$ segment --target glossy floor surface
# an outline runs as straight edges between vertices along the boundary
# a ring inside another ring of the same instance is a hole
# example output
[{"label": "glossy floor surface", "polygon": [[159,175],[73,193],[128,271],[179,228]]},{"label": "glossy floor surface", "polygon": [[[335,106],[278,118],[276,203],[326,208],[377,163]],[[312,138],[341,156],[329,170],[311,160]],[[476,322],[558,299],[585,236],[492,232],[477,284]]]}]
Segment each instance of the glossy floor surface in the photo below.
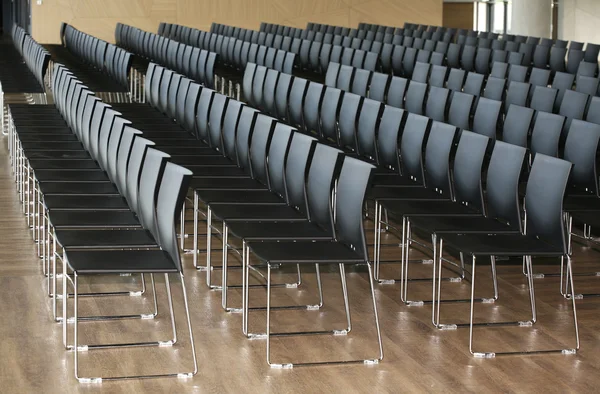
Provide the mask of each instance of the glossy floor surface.
[{"label": "glossy floor surface", "polygon": [[[265,339],[249,340],[241,334],[241,314],[223,312],[221,305],[221,292],[207,289],[204,273],[193,269],[190,254],[184,255],[185,275],[192,315],[200,371],[192,380],[164,379],[79,384],[73,376],[73,354],[63,350],[60,326],[51,320],[51,304],[34,246],[21,211],[7,158],[6,141],[0,136],[0,383],[2,393],[149,392],[273,392],[282,393],[303,392],[594,392],[600,382],[600,299],[591,297],[577,301],[582,349],[578,354],[498,357],[494,359],[476,359],[468,352],[468,328],[441,332],[431,325],[431,306],[406,306],[400,301],[398,284],[376,286],[385,356],[380,365],[353,365],[297,368],[290,370],[271,370],[265,362]],[[375,357],[377,353],[366,268],[348,268],[348,282],[353,329],[349,336],[311,336],[279,338],[273,341],[273,358],[275,362],[322,360],[330,358]],[[574,346],[570,304],[560,296],[558,278],[535,279],[539,322],[532,327],[477,328],[475,332],[476,347],[482,351],[494,351]],[[115,350],[96,350],[81,354],[81,371],[89,376],[104,374],[169,372],[187,368],[190,360],[184,320],[179,319],[178,331],[180,343],[172,348],[142,348]],[[155,320],[129,320],[81,323],[81,343],[123,342],[167,338],[170,330],[163,279],[157,278],[159,314]],[[345,324],[338,267],[322,268],[325,305],[320,311],[294,310],[273,312],[273,330],[343,328]],[[475,310],[477,321],[526,320],[530,315],[527,283],[519,265],[500,265],[498,269],[500,298],[495,304],[477,304]],[[81,314],[122,314],[151,309],[151,297],[147,294],[141,297],[109,297],[80,300]],[[296,305],[318,303],[314,269],[304,269],[300,288],[277,288],[273,293],[274,305]],[[99,290],[139,289],[140,283],[137,277],[94,277],[92,281],[83,281],[82,292],[89,288]],[[574,251],[575,272],[597,270],[599,253],[578,243]],[[443,304],[442,320],[448,322],[468,322],[469,304]],[[491,293],[489,266],[482,263],[477,272],[477,295],[487,296]],[[444,283],[443,292],[445,298],[467,297],[470,291],[469,282]],[[430,299],[431,282],[412,282],[408,291],[411,299]],[[594,292],[600,285],[600,277],[576,277],[576,292]],[[400,251],[393,236],[386,234],[383,256],[389,260],[398,259]],[[265,329],[265,313],[258,311],[251,314],[250,329],[256,333]],[[558,263],[533,260],[536,272],[558,272]],[[416,263],[410,273],[413,278],[430,276],[431,265]],[[261,306],[266,302],[264,288],[251,289],[251,305]],[[273,281],[293,282],[295,277],[292,270],[277,270]],[[181,318],[183,310],[179,285],[174,285],[175,311]],[[382,271],[383,276],[398,277],[399,265],[389,264]],[[232,306],[240,305],[240,290],[232,289],[229,300]],[[232,269],[229,283],[239,283],[239,270]],[[230,264],[240,263],[236,252],[231,252]],[[220,251],[214,250],[213,259],[220,263]],[[214,284],[220,280],[220,270],[215,270]],[[410,258],[422,258],[416,251]]]}]

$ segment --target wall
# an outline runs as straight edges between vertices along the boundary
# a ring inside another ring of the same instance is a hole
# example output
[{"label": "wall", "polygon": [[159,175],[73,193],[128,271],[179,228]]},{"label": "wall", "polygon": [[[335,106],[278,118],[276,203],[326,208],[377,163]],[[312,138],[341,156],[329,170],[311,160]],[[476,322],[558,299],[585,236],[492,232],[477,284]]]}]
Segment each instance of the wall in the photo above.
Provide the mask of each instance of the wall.
[{"label": "wall", "polygon": [[596,0],[561,0],[559,6],[559,21],[558,38],[566,40],[570,40],[585,42],[600,43],[600,29],[597,27],[600,26],[600,1]]},{"label": "wall", "polygon": [[129,24],[156,33],[160,20],[194,27],[204,30],[209,30],[211,22],[223,23],[258,30],[261,21],[304,28],[308,21],[352,27],[356,27],[359,22],[364,22],[395,26],[402,26],[406,21],[427,24],[442,25],[442,0],[43,0],[43,5],[38,5],[32,0],[32,33],[35,39],[43,43],[58,43],[60,23],[64,21],[85,32],[109,41],[114,42],[114,30],[117,22]]},{"label": "wall", "polygon": [[512,0],[512,9],[511,34],[551,38],[552,3],[552,0]]},{"label": "wall", "polygon": [[474,2],[444,2],[443,7],[443,26],[460,29],[474,29]]}]

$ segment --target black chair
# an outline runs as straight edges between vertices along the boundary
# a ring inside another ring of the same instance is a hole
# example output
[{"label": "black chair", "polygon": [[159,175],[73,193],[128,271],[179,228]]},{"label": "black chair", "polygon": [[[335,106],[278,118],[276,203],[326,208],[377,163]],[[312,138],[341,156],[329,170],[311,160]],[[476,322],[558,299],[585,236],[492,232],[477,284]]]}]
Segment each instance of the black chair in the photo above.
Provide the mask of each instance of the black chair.
[{"label": "black chair", "polygon": [[[485,256],[510,256],[525,257],[532,310],[532,317],[529,324],[533,324],[537,319],[532,273],[532,256],[559,257],[567,260],[567,279],[573,291],[573,283],[571,263],[568,253],[562,202],[572,165],[566,161],[538,154],[534,162],[527,185],[525,204],[527,211],[527,227],[525,235],[499,234],[437,234],[441,244],[471,257],[473,267],[472,271],[469,349],[473,356],[491,358],[497,355],[516,354],[537,354],[541,351],[532,350],[504,352],[499,353],[488,351],[482,352],[475,349],[473,337],[474,327],[479,326],[489,327],[493,325],[524,325],[523,322],[493,322],[475,323],[473,314],[475,289],[476,257]],[[579,339],[577,325],[575,298],[570,296],[573,309],[576,341],[574,348],[543,350],[544,353],[557,352],[570,355],[579,349]],[[440,247],[440,258],[443,255]]]},{"label": "black chair", "polygon": [[303,129],[303,120],[302,115],[304,102],[309,83],[306,79],[298,78],[294,78],[291,88],[289,96],[288,115],[289,123],[294,126],[300,129]]},{"label": "black chair", "polygon": [[458,92],[454,92],[451,101],[448,113],[448,123],[462,129],[469,130],[470,128],[470,117],[475,98],[474,96],[466,93]]},{"label": "black chair", "polygon": [[481,97],[477,103],[473,118],[472,131],[485,136],[493,140],[496,138],[496,134],[501,128],[502,102],[495,100]]},{"label": "black chair", "polygon": [[[462,69],[468,72],[475,71],[475,60],[477,47],[470,45],[465,45],[462,50],[461,57],[461,61]],[[489,57],[489,52],[488,55]]]},{"label": "black chair", "polygon": [[545,69],[549,66],[551,46],[541,45],[536,45],[533,54],[533,67]]},{"label": "black chair", "polygon": [[408,112],[420,115],[423,115],[424,111],[425,98],[427,91],[427,84],[413,81],[411,81],[406,92],[404,107]]},{"label": "black chair", "polygon": [[492,68],[490,74],[490,76],[497,78],[501,78],[506,79],[506,78],[508,74],[508,63],[501,62],[495,61],[497,62],[493,62]]},{"label": "black chair", "polygon": [[581,75],[577,75],[576,81],[576,85],[575,90],[578,92],[584,93],[593,96],[597,95],[599,90],[600,79],[588,76]]},{"label": "black chair", "polygon": [[558,157],[560,137],[565,123],[565,118],[566,117],[550,113],[542,112],[537,112],[533,129],[531,136],[531,141],[530,145],[531,151],[533,157],[538,154],[542,154],[555,157]]},{"label": "black chair", "polygon": [[572,90],[574,83],[575,75],[562,72],[556,72],[554,76],[553,81],[551,87],[558,90],[557,98],[555,103],[554,112],[557,112],[561,105],[566,91],[568,90]]},{"label": "black chair", "polygon": [[320,116],[321,138],[330,143],[337,145],[339,140],[339,135],[337,125],[338,118],[343,96],[345,93],[341,90],[336,88],[326,87],[320,110]]},{"label": "black chair", "polygon": [[585,120],[596,124],[600,124],[600,97],[592,97],[590,101]]},{"label": "black chair", "polygon": [[437,121],[442,122],[446,121],[446,114],[447,104],[450,93],[451,92],[447,89],[434,86],[430,86],[428,97],[425,109],[425,116]]},{"label": "black chair", "polygon": [[387,93],[386,104],[399,108],[404,108],[404,99],[408,81],[404,78],[393,76],[391,79],[388,91]]},{"label": "black chair", "polygon": [[[582,50],[574,49],[570,47],[567,56],[567,60],[566,71],[571,74],[577,74],[581,62],[584,61],[584,53]],[[572,41],[571,45],[574,43]]]},{"label": "black chair", "polygon": [[507,143],[525,148],[527,148],[529,135],[535,112],[533,109],[517,105],[511,105],[506,114],[503,125],[502,140]]},{"label": "black chair", "polygon": [[[343,361],[309,362],[311,365],[318,364],[346,363],[350,362],[375,363],[383,358],[383,353],[379,330],[379,323],[374,294],[371,264],[368,257],[362,217],[362,213],[365,199],[366,190],[373,171],[373,166],[351,158],[345,158],[339,178],[335,206],[335,214],[336,220],[334,229],[336,236],[336,242],[277,242],[248,242],[248,248],[258,259],[267,263],[267,363],[272,366],[284,366],[280,364],[273,364],[270,357],[271,337],[278,334],[271,332],[271,264],[295,264],[299,262],[309,262],[313,264],[341,264],[342,277],[345,273],[342,264],[351,263],[368,263],[370,283],[379,347],[379,355],[375,358],[367,360]],[[304,363],[286,363],[288,368],[294,365],[300,365]],[[349,324],[346,333],[351,328]],[[332,333],[330,331],[320,333]]]},{"label": "black chair", "polygon": [[304,101],[303,118],[305,128],[304,131],[310,134],[320,135],[320,115],[319,111],[321,107],[324,93],[326,88],[321,83],[310,82],[306,92],[306,97]]},{"label": "black chair", "polygon": [[550,50],[550,54],[549,61],[550,70],[554,72],[566,72],[566,62],[567,48],[560,48],[556,46],[552,46]]},{"label": "black chair", "polygon": [[566,120],[564,127],[564,131],[569,130],[572,122],[575,119],[583,120],[585,112],[590,102],[590,95],[570,90],[566,90],[564,98],[557,114],[564,116]]},{"label": "black chair", "polygon": [[557,95],[558,91],[555,89],[540,86],[536,86],[532,88],[534,90],[529,106],[530,107],[535,110],[540,111],[552,113]]}]

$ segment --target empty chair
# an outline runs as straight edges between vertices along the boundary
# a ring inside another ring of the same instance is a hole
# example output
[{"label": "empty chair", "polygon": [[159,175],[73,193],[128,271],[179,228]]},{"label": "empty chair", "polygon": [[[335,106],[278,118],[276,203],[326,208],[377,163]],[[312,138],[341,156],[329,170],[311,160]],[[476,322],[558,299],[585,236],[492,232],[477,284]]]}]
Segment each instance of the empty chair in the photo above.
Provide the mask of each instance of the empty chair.
[{"label": "empty chair", "polygon": [[578,71],[580,63],[584,60],[584,51],[570,48],[567,55],[567,60],[566,71],[572,74],[576,74]]},{"label": "empty chair", "polygon": [[556,72],[566,72],[566,62],[567,48],[561,48],[554,46],[550,48],[549,66],[551,71]]},{"label": "empty chair", "polygon": [[431,66],[431,65],[427,63],[417,62],[413,71],[412,81],[427,83]]},{"label": "empty chair", "polygon": [[414,81],[411,81],[406,92],[404,108],[410,113],[414,113],[420,115],[424,114],[424,106],[425,98],[427,91],[427,84]]},{"label": "empty chair", "polygon": [[378,53],[374,52],[366,52],[365,54],[364,61],[362,67],[362,68],[373,72],[379,70],[379,57]]},{"label": "empty chair", "polygon": [[481,94],[483,87],[484,75],[475,73],[473,72],[469,72],[463,86],[463,92],[470,94],[474,96],[479,97]]},{"label": "empty chair", "polygon": [[550,76],[550,70],[543,69],[537,68],[532,68],[529,79],[529,82],[533,90],[530,94],[530,99],[536,86],[548,87]]},{"label": "empty chair", "polygon": [[473,119],[472,131],[478,134],[484,135],[491,139],[495,139],[497,133],[500,128],[500,123],[502,112],[501,113],[502,101],[493,100],[483,97],[478,100]]},{"label": "empty chair", "polygon": [[566,91],[572,89],[574,84],[575,75],[564,72],[556,72],[553,79],[552,85],[551,87],[558,90],[556,102],[555,103],[554,112],[557,112],[562,103],[563,98]]},{"label": "empty chair", "polygon": [[327,70],[325,78],[325,85],[329,86],[336,87],[338,77],[340,70],[341,65],[338,63],[331,62],[328,67]]},{"label": "empty chair", "polygon": [[337,125],[340,108],[344,92],[339,89],[330,87],[326,87],[323,97],[320,112],[320,126],[321,138],[333,143],[337,144],[339,139]]},{"label": "empty chair", "polygon": [[598,63],[594,62],[594,63],[583,61],[581,61],[577,70],[577,75],[587,76],[592,77],[596,77],[598,73]]},{"label": "empty chair", "polygon": [[391,65],[393,74],[398,76],[403,75],[403,65],[406,48],[400,45],[396,45],[394,49],[392,54]]},{"label": "empty chair", "polygon": [[381,73],[376,72],[372,74],[369,90],[368,97],[374,100],[385,102],[386,95],[390,79],[389,75]]},{"label": "empty chair", "polygon": [[431,86],[429,92],[425,110],[425,116],[437,121],[441,122],[445,122],[446,118],[446,112],[447,104],[450,92],[449,90],[441,87]]},{"label": "empty chair", "polygon": [[588,43],[585,50],[584,55],[584,61],[592,63],[598,63],[598,57],[600,50],[600,45],[596,44]]},{"label": "empty chair", "polygon": [[488,75],[490,71],[490,66],[491,50],[487,48],[483,48],[479,47],[477,53],[475,60],[475,70],[476,72],[484,75]]},{"label": "empty chair", "polygon": [[519,53],[523,54],[522,64],[529,67],[532,63],[533,59],[533,53],[535,49],[535,45],[530,43],[521,43],[519,47]]},{"label": "empty chair", "polygon": [[290,93],[294,77],[288,74],[281,73],[279,76],[276,88],[275,97],[275,105],[276,109],[277,117],[283,120],[288,120],[288,105]]},{"label": "empty chair", "polygon": [[529,67],[529,65],[525,64],[524,59],[524,54],[519,52],[509,52],[507,62],[512,65],[523,65],[527,67]]},{"label": "empty chair", "polygon": [[509,71],[507,79],[509,83],[513,81],[518,82],[525,82],[527,77],[528,70],[527,67],[519,65],[511,65],[509,69]]},{"label": "empty chair", "polygon": [[571,41],[569,45],[569,49],[578,50],[583,50],[584,44],[585,43],[575,41]]},{"label": "empty chair", "polygon": [[320,117],[319,109],[321,108],[322,101],[325,89],[325,88],[321,83],[310,82],[306,92],[303,108],[303,120],[305,133],[320,135],[319,123]]},{"label": "empty chair", "polygon": [[263,97],[265,112],[275,117],[276,111],[275,100],[277,83],[280,75],[278,71],[270,69],[267,72],[263,88]]},{"label": "empty chair", "polygon": [[448,71],[447,67],[438,65],[432,65],[429,77],[428,82],[431,86],[444,87],[447,79]]},{"label": "empty chair", "polygon": [[402,62],[403,76],[409,79],[411,79],[415,65],[418,50],[414,48],[406,48]]},{"label": "empty chair", "polygon": [[576,81],[576,86],[575,91],[583,93],[593,96],[597,95],[600,79],[587,76],[578,75]]},{"label": "empty chair", "polygon": [[355,72],[350,91],[353,93],[366,97],[368,89],[371,79],[372,72],[367,70],[357,69]]},{"label": "empty chair", "polygon": [[492,76],[490,76],[487,81],[483,93],[483,97],[494,100],[502,101],[504,96],[504,92],[506,87],[506,80],[501,78],[497,78]]},{"label": "empty chair", "polygon": [[350,93],[345,93],[342,99],[342,102],[338,119],[339,137],[339,146],[345,149],[348,149],[352,151],[356,151],[356,131],[358,116],[361,111],[361,109],[363,98],[357,95]]},{"label": "empty chair", "polygon": [[531,89],[531,85],[527,83],[523,82],[518,82],[514,81],[509,83],[509,86],[506,93],[505,101],[505,112],[507,112],[512,104],[520,106],[526,107],[528,102],[529,92]]},{"label": "empty chair", "polygon": [[530,147],[533,156],[539,153],[554,157],[558,157],[559,143],[565,120],[564,116],[543,112],[538,112],[536,116],[531,137],[531,142]]},{"label": "empty chair", "polygon": [[408,81],[403,78],[394,76],[391,79],[386,99],[386,104],[399,108],[404,108],[404,99],[407,85]]},{"label": "empty chair", "polygon": [[554,107],[554,103],[556,99],[558,91],[556,89],[545,87],[540,86],[536,86],[531,88],[534,90],[529,106],[533,109],[540,111],[552,113]]},{"label": "empty chair", "polygon": [[362,68],[364,63],[366,52],[361,50],[355,50],[350,64],[354,67],[358,68]]},{"label": "empty chair", "polygon": [[[461,58],[461,64],[463,69],[469,72],[471,71],[475,71],[475,66],[476,46],[466,45],[465,46],[462,51]],[[488,52],[488,60],[489,58],[489,50]]]},{"label": "empty chair", "polygon": [[492,40],[490,48],[493,50],[504,50],[507,42],[506,40],[502,40],[494,39],[496,40]]},{"label": "empty chair", "polygon": [[303,128],[303,117],[302,117],[304,101],[306,96],[306,92],[308,88],[308,81],[304,79],[300,78],[295,78],[292,84],[289,96],[288,115],[290,124],[301,129]]},{"label": "empty chair", "polygon": [[430,64],[435,65],[441,66],[444,64],[445,58],[443,54],[436,52],[432,52],[431,55],[429,62]]},{"label": "empty chair", "polygon": [[491,63],[498,62],[506,63],[508,59],[509,54],[507,51],[501,50],[493,50],[491,59]]},{"label": "empty chair", "polygon": [[534,50],[533,57],[533,66],[539,68],[543,68],[543,69],[547,68],[549,64],[549,60],[550,56],[551,46],[537,45]]},{"label": "empty chair", "polygon": [[592,97],[590,101],[589,106],[585,120],[596,124],[600,124],[600,97]]},{"label": "empty chair", "polygon": [[507,78],[508,71],[508,67],[509,67],[508,63],[500,62],[493,62],[491,72],[490,71],[490,76],[498,78],[503,78],[503,79]]},{"label": "empty chair", "polygon": [[587,108],[590,99],[590,95],[570,90],[567,90],[564,95],[564,98],[557,114],[564,116],[566,119],[564,127],[567,131],[570,126],[573,119],[583,120],[586,108]]},{"label": "empty chair", "polygon": [[345,91],[350,91],[352,85],[352,81],[354,76],[354,73],[356,69],[350,66],[345,65],[341,65],[337,80],[335,87]]},{"label": "empty chair", "polygon": [[448,113],[448,123],[462,129],[469,130],[471,129],[470,124],[470,117],[475,97],[469,94],[456,91],[453,93]]},{"label": "empty chair", "polygon": [[462,46],[458,44],[454,43],[451,43],[448,48],[447,55],[447,63],[448,67],[457,69],[461,68],[461,52]]},{"label": "empty chair", "polygon": [[[392,56],[395,46],[390,43],[385,43],[382,48],[380,58],[382,71],[388,73],[392,72]],[[400,62],[401,64],[401,59]]]},{"label": "empty chair", "polygon": [[518,53],[518,50],[520,43],[513,41],[507,41],[504,49],[505,50],[510,53]]},{"label": "empty chair", "polygon": [[502,140],[505,142],[527,148],[529,133],[533,120],[535,111],[533,109],[517,105],[511,105],[504,119],[502,135]]},{"label": "empty chair", "polygon": [[463,70],[452,68],[448,76],[447,83],[446,87],[453,91],[462,91],[463,86],[465,81],[466,72]]}]

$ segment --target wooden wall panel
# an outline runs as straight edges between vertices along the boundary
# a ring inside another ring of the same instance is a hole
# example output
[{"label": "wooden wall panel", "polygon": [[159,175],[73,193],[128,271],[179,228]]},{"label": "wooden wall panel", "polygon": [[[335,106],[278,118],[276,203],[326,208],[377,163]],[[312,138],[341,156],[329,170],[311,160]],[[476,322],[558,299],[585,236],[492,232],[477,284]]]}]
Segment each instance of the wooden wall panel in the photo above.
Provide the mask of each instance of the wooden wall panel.
[{"label": "wooden wall panel", "polygon": [[474,2],[466,2],[462,3],[456,2],[449,3],[445,2],[443,6],[443,26],[447,27],[465,29],[474,29]]},{"label": "wooden wall panel", "polygon": [[115,24],[120,21],[153,32],[157,30],[159,22],[163,21],[195,27],[204,30],[209,30],[211,23],[216,22],[257,30],[262,21],[304,28],[309,21],[328,24],[355,27],[361,22],[374,23],[393,26],[401,26],[406,22],[422,23],[440,25],[442,21],[442,0],[188,0],[44,0],[41,6],[32,1],[32,32],[35,39],[43,43],[59,43],[60,22],[67,22],[79,29],[113,43]]}]

